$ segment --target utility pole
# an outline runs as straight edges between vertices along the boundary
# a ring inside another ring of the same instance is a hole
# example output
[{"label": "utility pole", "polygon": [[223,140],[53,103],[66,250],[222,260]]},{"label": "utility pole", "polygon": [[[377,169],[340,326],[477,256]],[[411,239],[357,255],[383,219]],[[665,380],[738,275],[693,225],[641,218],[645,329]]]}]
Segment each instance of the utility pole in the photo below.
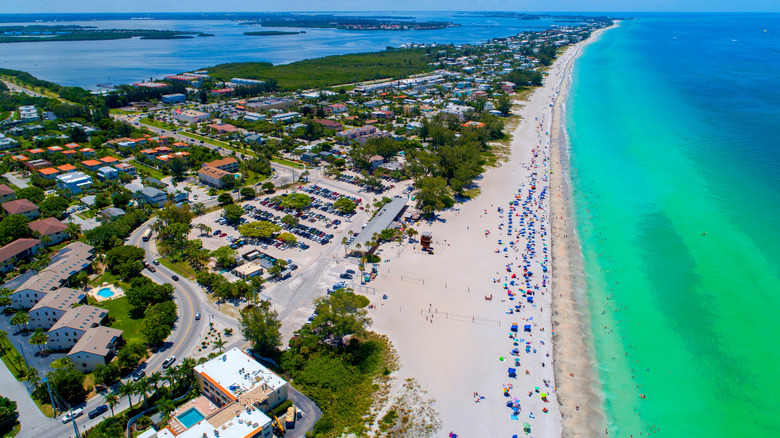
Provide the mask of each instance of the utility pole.
[{"label": "utility pole", "polygon": [[49,395],[51,404],[54,411],[54,417],[58,416],[57,415],[56,411],[57,409],[55,404],[53,398],[47,377],[43,377],[42,381],[46,384],[47,391]]}]

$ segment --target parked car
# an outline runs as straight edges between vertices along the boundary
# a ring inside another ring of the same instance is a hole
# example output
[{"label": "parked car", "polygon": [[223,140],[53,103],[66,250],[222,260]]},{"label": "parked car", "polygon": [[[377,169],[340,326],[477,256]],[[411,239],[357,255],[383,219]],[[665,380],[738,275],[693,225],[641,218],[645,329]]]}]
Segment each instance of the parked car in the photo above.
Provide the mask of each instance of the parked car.
[{"label": "parked car", "polygon": [[351,279],[354,277],[350,274],[346,273],[340,275],[340,278],[345,279]]},{"label": "parked car", "polygon": [[351,269],[347,269],[345,272],[348,274],[354,275],[355,273],[355,271]]},{"label": "parked car", "polygon": [[89,419],[93,419],[104,413],[108,410],[108,406],[106,405],[100,405],[88,413],[88,415]]},{"label": "parked car", "polygon": [[66,413],[63,417],[61,421],[65,424],[71,422],[73,419],[83,415],[83,409],[81,408],[78,408],[74,409],[70,412]]}]

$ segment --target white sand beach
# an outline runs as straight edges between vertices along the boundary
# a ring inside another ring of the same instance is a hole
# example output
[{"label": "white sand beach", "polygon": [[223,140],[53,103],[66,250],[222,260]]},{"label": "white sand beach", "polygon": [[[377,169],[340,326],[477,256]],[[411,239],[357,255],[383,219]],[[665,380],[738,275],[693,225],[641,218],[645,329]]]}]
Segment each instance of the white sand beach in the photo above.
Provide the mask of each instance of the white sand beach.
[{"label": "white sand beach", "polygon": [[[418,227],[419,232],[430,231],[433,235],[435,255],[430,255],[414,245],[384,248],[379,276],[369,286],[375,288],[375,295],[368,295],[377,307],[369,312],[374,321],[373,329],[388,336],[399,353],[401,365],[398,377],[417,379],[426,396],[436,400],[433,407],[439,413],[442,426],[436,435],[446,437],[452,431],[460,437],[500,437],[525,436],[522,423],[529,423],[533,436],[553,437],[565,435],[553,364],[552,293],[549,277],[552,273],[550,230],[550,137],[553,107],[564,79],[585,41],[567,49],[552,66],[543,86],[536,90],[518,112],[523,118],[513,134],[510,159],[497,168],[490,168],[478,183],[482,193],[477,198],[441,214],[438,221]],[[581,349],[555,346],[565,352],[588,364],[587,352]],[[577,391],[578,385],[592,385],[581,378],[574,384],[568,382],[567,391]],[[556,294],[571,294],[573,289],[562,283]],[[562,339],[583,338],[580,331]],[[509,377],[508,368],[516,368],[516,377]],[[572,324],[566,328],[581,331],[581,325]],[[514,322],[519,326],[517,333],[510,331]],[[574,400],[571,392],[565,398]]]}]

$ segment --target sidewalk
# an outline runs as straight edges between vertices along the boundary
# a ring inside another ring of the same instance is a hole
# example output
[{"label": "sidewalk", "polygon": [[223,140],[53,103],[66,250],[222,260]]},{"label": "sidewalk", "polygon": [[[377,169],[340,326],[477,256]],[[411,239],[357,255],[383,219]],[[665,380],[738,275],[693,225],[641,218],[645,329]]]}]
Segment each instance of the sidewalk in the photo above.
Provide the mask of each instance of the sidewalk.
[{"label": "sidewalk", "polygon": [[21,429],[17,437],[21,438],[37,436],[41,432],[46,430],[57,424],[56,420],[46,417],[38,408],[30,397],[24,384],[16,380],[3,362],[0,366],[0,394],[16,402],[19,415],[19,421],[21,425]]}]

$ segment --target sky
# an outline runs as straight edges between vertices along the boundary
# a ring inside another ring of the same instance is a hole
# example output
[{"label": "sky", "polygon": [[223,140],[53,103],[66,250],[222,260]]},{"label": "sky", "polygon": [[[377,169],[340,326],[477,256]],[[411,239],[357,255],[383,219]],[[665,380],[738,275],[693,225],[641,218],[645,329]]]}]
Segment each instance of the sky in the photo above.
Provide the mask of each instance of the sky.
[{"label": "sky", "polygon": [[727,12],[780,12],[780,0],[548,0],[164,0],[0,0],[0,13],[56,13],[79,12],[266,12],[289,11],[428,11],[485,10],[531,12]]}]

